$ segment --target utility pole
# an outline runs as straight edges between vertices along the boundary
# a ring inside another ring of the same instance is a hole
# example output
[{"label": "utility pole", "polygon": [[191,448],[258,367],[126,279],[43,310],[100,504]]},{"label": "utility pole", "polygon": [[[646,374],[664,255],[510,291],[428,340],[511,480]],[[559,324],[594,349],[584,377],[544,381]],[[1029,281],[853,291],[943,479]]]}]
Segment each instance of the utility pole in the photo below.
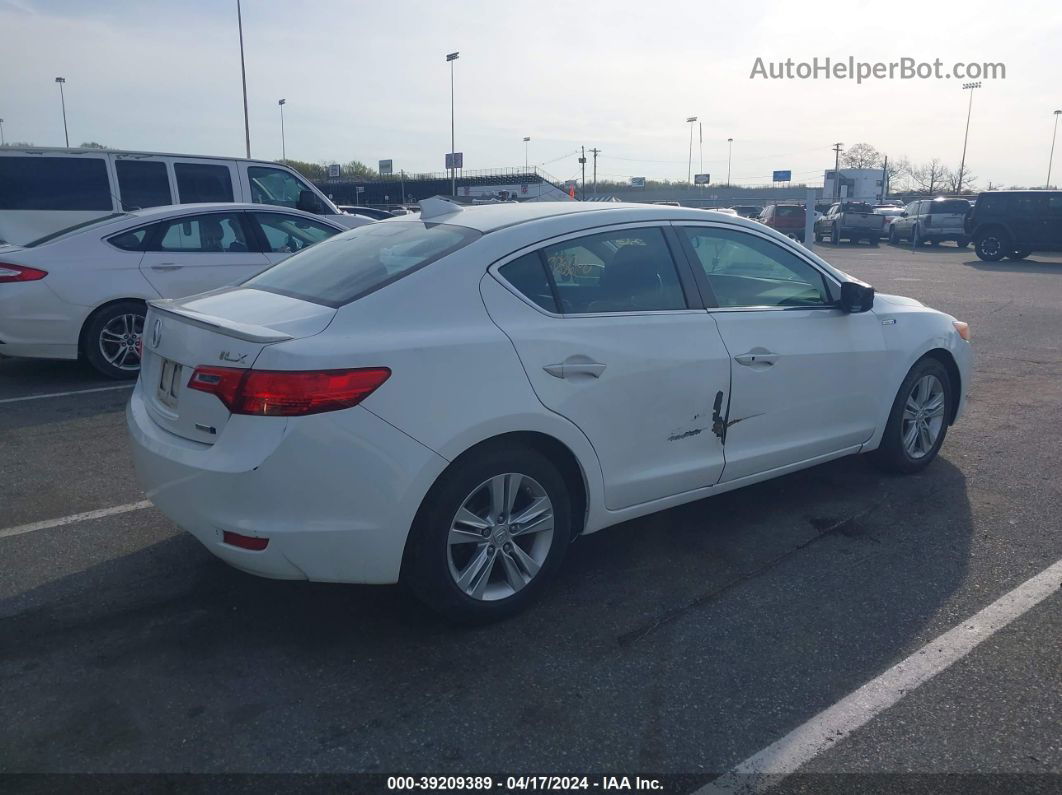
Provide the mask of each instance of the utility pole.
[{"label": "utility pole", "polygon": [[730,188],[731,176],[732,150],[733,137],[727,139],[728,141],[728,160],[727,183],[727,187]]},{"label": "utility pole", "polygon": [[597,192],[596,168],[597,158],[601,150],[595,147],[590,150],[593,156],[593,193],[596,194]]},{"label": "utility pole", "polygon": [[61,98],[62,114],[64,128],[65,144],[66,148],[69,148],[69,140],[66,115],[65,110],[65,97],[63,87],[66,81],[65,77],[55,77],[55,82],[59,85]]},{"label": "utility pole", "polygon": [[703,164],[703,124],[698,122],[699,132],[699,173],[704,173]]},{"label": "utility pole", "polygon": [[834,201],[839,201],[840,197],[840,184],[839,161],[839,157],[843,147],[843,143],[837,141],[833,146],[835,153],[834,189]]},{"label": "utility pole", "polygon": [[[1060,115],[1062,115],[1062,110],[1055,110],[1054,113],[1055,121],[1051,147],[1050,152],[1048,174],[1047,181],[1045,185],[1045,189],[1049,189],[1051,184],[1054,148],[1057,135],[1058,121]],[[0,128],[0,135],[2,135],[2,128]],[[0,124],[2,124],[2,119],[0,119]]]},{"label": "utility pole", "polygon": [[882,186],[881,203],[884,204],[886,200],[889,186],[888,183],[888,156],[886,155],[883,162],[883,173]]},{"label": "utility pole", "polygon": [[585,156],[585,146],[581,146],[581,155],[578,162],[580,163],[582,172],[582,178],[581,182],[582,186],[582,193],[581,200],[585,201],[585,167],[587,160]]},{"label": "utility pole", "polygon": [[242,30],[242,15],[241,11],[240,0],[237,0],[238,24],[240,51],[241,73],[243,96],[243,105],[245,121],[245,133],[246,157],[250,159],[251,153],[249,139],[249,123],[248,108],[244,54],[244,48]]},{"label": "utility pole", "polygon": [[3,128],[3,123],[4,119],[0,118],[0,147],[5,145],[4,139]]},{"label": "utility pole", "polygon": [[973,83],[966,83],[962,85],[963,90],[970,90],[970,96],[968,106],[968,114],[965,131],[962,157],[958,174],[957,189],[957,193],[961,195],[963,183],[965,158],[966,155],[970,118],[972,111],[972,105],[973,89],[981,88],[981,82],[975,82]]}]

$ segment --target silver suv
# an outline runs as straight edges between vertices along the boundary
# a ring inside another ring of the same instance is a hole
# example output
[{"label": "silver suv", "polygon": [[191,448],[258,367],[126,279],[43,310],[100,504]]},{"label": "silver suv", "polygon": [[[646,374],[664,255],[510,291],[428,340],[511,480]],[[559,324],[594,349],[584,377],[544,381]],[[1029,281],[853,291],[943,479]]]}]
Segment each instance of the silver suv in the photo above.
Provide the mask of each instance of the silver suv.
[{"label": "silver suv", "polygon": [[972,207],[966,199],[953,199],[940,197],[935,199],[917,200],[909,203],[899,217],[895,218],[889,226],[888,241],[894,245],[902,240],[911,240],[914,248],[926,243],[935,245],[942,241],[955,241],[960,248],[968,245],[969,239],[964,227],[966,217]]}]

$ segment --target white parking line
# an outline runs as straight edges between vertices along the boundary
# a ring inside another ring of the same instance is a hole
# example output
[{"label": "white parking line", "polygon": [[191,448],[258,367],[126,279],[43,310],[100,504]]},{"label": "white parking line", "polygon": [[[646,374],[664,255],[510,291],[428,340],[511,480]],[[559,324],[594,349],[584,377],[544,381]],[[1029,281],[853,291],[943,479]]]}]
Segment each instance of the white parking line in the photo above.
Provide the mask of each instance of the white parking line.
[{"label": "white parking line", "polygon": [[10,403],[48,398],[91,393],[133,388],[136,384],[124,384],[119,385],[71,391],[33,395],[11,398],[0,399],[0,404]]},{"label": "white parking line", "polygon": [[778,740],[742,762],[698,791],[698,795],[714,793],[759,793],[771,788],[816,756],[834,746],[874,717],[959,660],[979,644],[1057,591],[1062,581],[1062,559],[1006,594],[974,616],[936,638],[902,661]]},{"label": "white parking line", "polygon": [[40,530],[72,524],[78,522],[95,519],[138,510],[151,507],[152,503],[147,500],[125,504],[38,522],[16,526],[0,530],[0,538],[15,536]]}]

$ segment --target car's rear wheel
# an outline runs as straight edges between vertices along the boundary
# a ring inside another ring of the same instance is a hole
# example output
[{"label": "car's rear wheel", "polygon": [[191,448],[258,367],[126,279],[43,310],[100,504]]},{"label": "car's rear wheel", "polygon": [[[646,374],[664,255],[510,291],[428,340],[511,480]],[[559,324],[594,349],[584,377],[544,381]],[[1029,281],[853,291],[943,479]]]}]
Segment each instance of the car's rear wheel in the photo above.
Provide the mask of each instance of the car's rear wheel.
[{"label": "car's rear wheel", "polygon": [[880,237],[874,236],[868,239],[871,246],[878,246],[880,243]]},{"label": "car's rear wheel", "polygon": [[1010,249],[1010,240],[1004,231],[990,230],[979,236],[975,244],[975,252],[981,260],[992,262],[998,261],[1004,257]]},{"label": "car's rear wheel", "polygon": [[137,377],[140,371],[142,338],[146,309],[142,302],[134,300],[126,300],[113,303],[97,311],[86,324],[81,340],[81,353],[94,369],[111,379],[132,379]]},{"label": "car's rear wheel", "polygon": [[886,470],[907,474],[921,470],[935,458],[947,433],[953,386],[947,370],[939,360],[927,356],[915,364],[902,383],[896,397],[879,447],[874,454],[875,461]]},{"label": "car's rear wheel", "polygon": [[824,236],[818,232],[814,233],[814,239],[816,243],[820,243],[823,242]]},{"label": "car's rear wheel", "polygon": [[571,535],[571,500],[561,472],[536,450],[498,446],[472,451],[444,473],[424,501],[412,527],[402,579],[429,607],[460,623],[482,623],[507,617],[529,606],[561,563]]},{"label": "car's rear wheel", "polygon": [[840,245],[840,231],[838,225],[834,224],[831,229],[831,243],[834,245]]}]

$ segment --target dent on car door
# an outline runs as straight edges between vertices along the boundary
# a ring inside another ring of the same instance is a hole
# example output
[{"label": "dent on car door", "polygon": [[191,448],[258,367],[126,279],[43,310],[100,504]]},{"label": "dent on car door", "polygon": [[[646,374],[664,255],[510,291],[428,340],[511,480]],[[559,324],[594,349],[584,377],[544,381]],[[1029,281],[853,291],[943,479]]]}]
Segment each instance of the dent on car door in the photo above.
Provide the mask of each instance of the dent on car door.
[{"label": "dent on car door", "polygon": [[880,324],[873,313],[847,314],[834,306],[834,298],[822,273],[799,255],[759,235],[733,229],[687,226],[680,227],[688,242],[704,291],[712,295],[718,308],[710,310],[733,361],[730,399],[726,408],[725,467],[721,480],[729,481],[856,447],[871,438],[879,420],[885,353]]},{"label": "dent on car door", "polygon": [[619,229],[562,241],[504,263],[482,281],[481,291],[490,317],[511,339],[534,390],[544,406],[571,421],[583,432],[597,452],[604,478],[606,508],[616,510],[715,484],[724,467],[721,439],[712,432],[714,406],[721,405],[729,388],[729,359],[712,318],[702,310],[690,310],[676,265],[661,226]]}]

